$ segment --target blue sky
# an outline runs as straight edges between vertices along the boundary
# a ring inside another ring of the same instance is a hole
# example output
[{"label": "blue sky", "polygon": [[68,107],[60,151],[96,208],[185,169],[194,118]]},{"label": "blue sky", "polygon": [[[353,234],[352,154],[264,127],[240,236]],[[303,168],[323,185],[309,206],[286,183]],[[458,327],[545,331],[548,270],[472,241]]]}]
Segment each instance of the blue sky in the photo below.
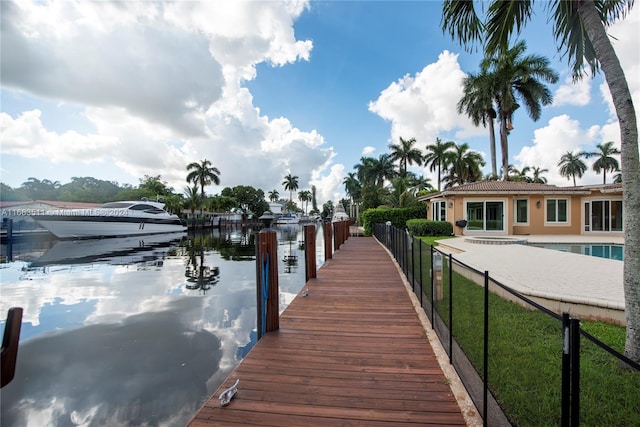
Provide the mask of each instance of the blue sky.
[{"label": "blue sky", "polygon": [[[288,173],[299,176],[300,190],[316,185],[320,203],[345,196],[342,181],[364,155],[376,157],[388,151],[388,144],[415,137],[421,150],[437,138],[468,144],[488,158],[488,134],[484,128],[474,128],[466,117],[457,114],[454,107],[461,95],[461,81],[467,73],[477,71],[482,54],[466,52],[440,30],[441,3],[436,1],[210,2],[95,2],[66,0],[41,2],[2,2],[1,123],[1,181],[15,188],[30,177],[67,183],[73,176],[87,176],[137,185],[139,177],[159,175],[178,191],[185,189],[186,164],[208,158],[221,172],[221,186],[207,188],[209,194],[218,193],[224,186],[250,185],[287,196],[281,182]],[[573,84],[568,77],[568,66],[558,53],[542,8],[521,38],[527,42],[527,53],[547,55],[561,79],[551,87],[555,104],[544,108],[540,121],[533,123],[523,111],[516,114],[510,141],[510,162],[520,168],[526,165],[550,169],[545,175],[552,184],[571,185],[558,174],[556,164],[562,154],[571,150],[593,150],[596,144],[608,141],[619,143],[619,131],[601,75]],[[637,106],[640,95],[639,20],[637,6],[626,20],[610,29]],[[589,171],[579,184],[601,183],[602,177]],[[435,186],[435,176],[424,168],[414,166],[413,171],[431,178]]]}]

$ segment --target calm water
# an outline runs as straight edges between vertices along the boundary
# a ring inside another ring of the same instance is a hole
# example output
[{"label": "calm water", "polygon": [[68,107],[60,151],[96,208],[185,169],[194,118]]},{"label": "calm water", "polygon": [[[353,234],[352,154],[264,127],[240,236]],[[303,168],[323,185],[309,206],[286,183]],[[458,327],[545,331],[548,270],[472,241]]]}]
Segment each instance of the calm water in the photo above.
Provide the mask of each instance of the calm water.
[{"label": "calm water", "polygon": [[529,245],[542,248],[567,252],[616,260],[622,261],[624,258],[624,245],[604,244],[581,244],[559,243],[529,243]]},{"label": "calm water", "polygon": [[[14,262],[0,265],[0,316],[3,331],[8,308],[16,306],[24,308],[16,378],[1,391],[1,424],[5,426],[184,426],[256,342],[255,233],[237,229],[193,235],[181,234],[71,242],[37,240],[13,245]],[[302,226],[278,228],[280,310],[284,309],[303,286],[305,277]],[[322,231],[318,229],[316,250],[318,267],[322,264],[323,252]],[[298,265],[284,265],[282,257],[290,253],[298,256]]]}]

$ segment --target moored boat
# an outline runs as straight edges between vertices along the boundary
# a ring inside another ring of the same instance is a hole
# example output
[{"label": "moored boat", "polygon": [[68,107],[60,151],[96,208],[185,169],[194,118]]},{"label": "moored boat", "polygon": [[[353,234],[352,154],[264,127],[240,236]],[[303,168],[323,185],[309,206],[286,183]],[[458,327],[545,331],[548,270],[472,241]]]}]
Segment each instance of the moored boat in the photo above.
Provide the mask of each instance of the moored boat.
[{"label": "moored boat", "polygon": [[153,202],[143,199],[139,201],[122,201],[106,203],[95,208],[83,209],[60,209],[44,210],[31,215],[36,222],[60,239],[71,239],[126,236],[180,232],[188,230],[178,216],[167,212],[162,201]]}]

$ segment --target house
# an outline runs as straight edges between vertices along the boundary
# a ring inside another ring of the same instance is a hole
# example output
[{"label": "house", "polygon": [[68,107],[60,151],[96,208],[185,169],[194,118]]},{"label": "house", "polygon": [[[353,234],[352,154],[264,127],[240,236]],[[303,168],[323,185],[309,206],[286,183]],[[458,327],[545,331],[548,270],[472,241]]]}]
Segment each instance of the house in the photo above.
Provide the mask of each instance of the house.
[{"label": "house", "polygon": [[617,184],[565,187],[535,183],[504,181],[479,181],[449,188],[437,193],[420,196],[419,200],[427,203],[427,217],[432,220],[447,221],[453,224],[455,235],[559,235],[608,235],[623,236],[622,184]]}]

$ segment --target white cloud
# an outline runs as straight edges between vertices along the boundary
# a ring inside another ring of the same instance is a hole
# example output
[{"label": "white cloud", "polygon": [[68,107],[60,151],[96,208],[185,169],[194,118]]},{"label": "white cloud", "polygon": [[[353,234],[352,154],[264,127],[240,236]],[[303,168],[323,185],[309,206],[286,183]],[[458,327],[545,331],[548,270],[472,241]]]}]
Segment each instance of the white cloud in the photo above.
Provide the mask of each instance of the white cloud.
[{"label": "white cloud", "polygon": [[[579,122],[565,114],[551,118],[546,126],[538,129],[534,133],[533,146],[525,146],[514,157],[518,163],[514,166],[521,170],[524,166],[537,167],[549,170],[542,175],[547,178],[549,184],[562,185],[567,185],[567,180],[559,174],[559,169],[557,165],[562,155],[568,152],[589,151],[599,136],[600,129],[597,125],[587,129],[582,129]],[[598,178],[593,174],[587,173],[578,184],[598,183]]]},{"label": "white cloud", "polygon": [[[122,171],[137,177],[161,175],[177,192],[184,189],[185,164],[207,158],[220,170],[221,186],[250,185],[264,190],[281,189],[282,178],[289,173],[299,176],[300,189],[309,189],[312,182],[325,186],[318,193],[332,198],[342,186],[341,167],[330,169],[335,152],[315,130],[305,131],[298,129],[286,118],[268,119],[254,106],[252,94],[241,84],[256,77],[256,65],[265,62],[275,67],[310,58],[311,40],[296,40],[292,24],[308,6],[308,1],[270,2],[122,2],[51,1],[46,3],[2,2],[2,83],[5,90],[27,92],[36,99],[52,99],[62,104],[80,105],[95,132],[79,133],[73,122],[57,123],[58,133],[46,129],[45,110],[25,111],[14,118],[2,112],[3,153],[32,158],[47,158],[54,162],[113,163]],[[207,192],[216,194],[221,188],[211,187]]]},{"label": "white cloud", "polygon": [[362,151],[362,156],[370,156],[375,152],[376,148],[371,146],[365,146]]},{"label": "white cloud", "polygon": [[591,78],[585,78],[574,83],[569,75],[565,80],[564,84],[559,87],[554,95],[554,99],[553,106],[571,105],[582,106],[588,105],[591,99],[590,93],[591,89]]},{"label": "white cloud", "polygon": [[401,137],[406,138],[415,138],[421,148],[425,145],[433,142],[440,132],[447,131],[464,126],[466,121],[472,127],[467,119],[457,114],[456,105],[462,94],[462,81],[465,76],[457,61],[458,55],[445,51],[439,55],[437,62],[428,65],[414,76],[406,75],[383,90],[377,100],[370,102],[369,110],[391,122],[391,141],[397,141]]}]

